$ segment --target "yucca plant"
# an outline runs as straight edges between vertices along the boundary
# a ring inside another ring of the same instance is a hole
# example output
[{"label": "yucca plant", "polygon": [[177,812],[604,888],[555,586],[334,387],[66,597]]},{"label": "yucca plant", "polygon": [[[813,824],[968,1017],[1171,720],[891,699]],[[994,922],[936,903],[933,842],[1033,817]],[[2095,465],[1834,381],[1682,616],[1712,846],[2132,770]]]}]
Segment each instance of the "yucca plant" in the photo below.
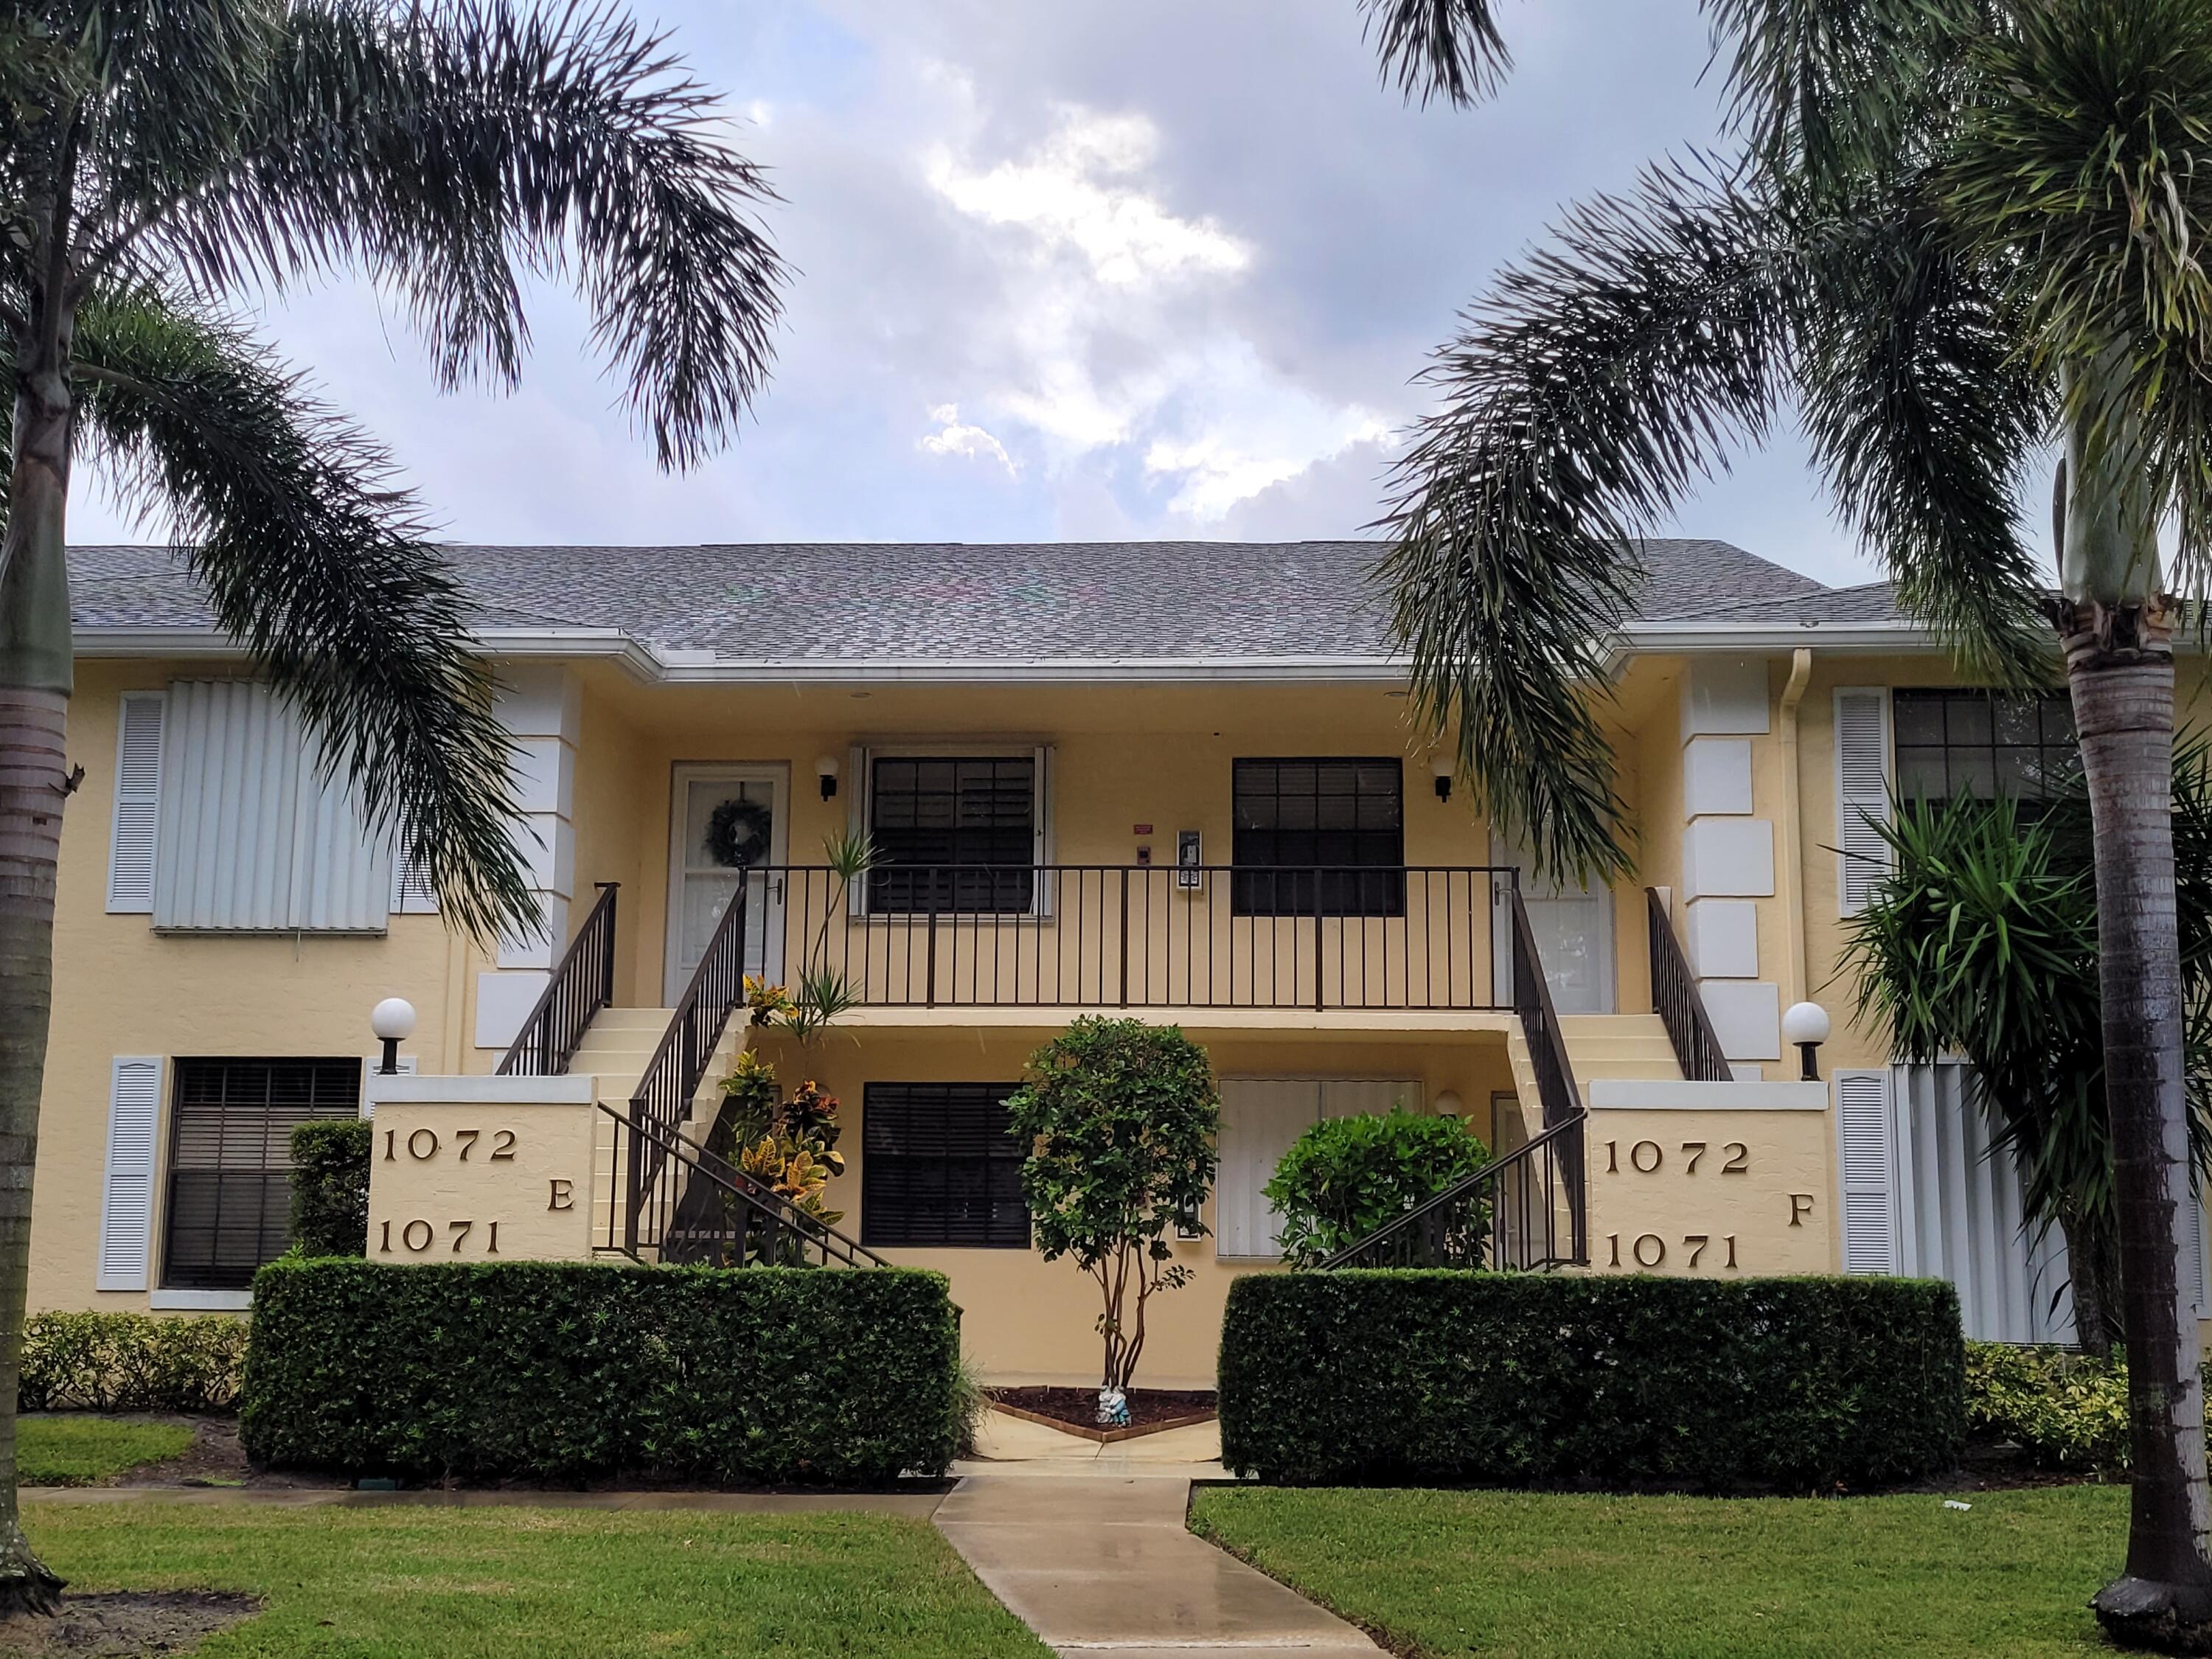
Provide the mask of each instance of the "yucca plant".
[{"label": "yucca plant", "polygon": [[488,673],[469,653],[459,592],[383,450],[319,402],[228,307],[351,270],[398,295],[431,349],[439,381],[514,379],[526,341],[525,282],[551,277],[580,291],[617,390],[668,466],[696,462],[725,439],[764,379],[782,269],[752,217],[768,187],[715,129],[714,102],[659,37],[600,4],[526,10],[505,0],[33,0],[0,6],[0,308],[9,344],[9,468],[0,561],[0,1612],[52,1607],[59,1583],[35,1559],[16,1522],[12,1439],[40,1087],[48,1026],[56,865],[69,776],[66,714],[73,680],[65,514],[74,468],[87,460],[156,521],[167,520],[221,626],[240,641],[439,895],[447,918],[486,939],[539,922],[511,842],[510,747],[491,710]]},{"label": "yucca plant", "polygon": [[[1968,1062],[1972,1105],[1989,1116],[1995,1144],[2009,1146],[2021,1172],[2024,1206],[2031,1227],[2058,1226],[2067,1244],[2076,1331],[2083,1349],[2101,1358],[2123,1335],[2112,1146],[2106,1097],[2088,799],[2076,783],[2050,801],[2030,805],[2006,799],[1900,799],[1882,830],[1892,867],[1850,927],[1844,964],[1863,1029],[1889,1032],[1897,1057],[1922,1064],[1955,1055]],[[2212,1007],[2212,846],[2202,812],[2212,784],[2202,747],[2191,747],[2177,761],[2176,799],[2194,805],[2176,817],[2180,915],[2194,949],[2185,952],[2185,979],[2192,1011]],[[2191,1164],[2200,1176],[2212,1165],[2212,1030],[2201,1012],[2190,1020],[2186,1048]]]},{"label": "yucca plant", "polygon": [[[1458,757],[1474,803],[1558,874],[1610,876],[1628,867],[1627,823],[1598,705],[1607,641],[1630,613],[1642,576],[1635,549],[1707,477],[1795,407],[1838,511],[1887,565],[1901,605],[1942,632],[1967,668],[2007,685],[2045,684],[2063,650],[2093,810],[2101,1024],[2133,1408],[2132,1505],[2126,1570],[2095,1601],[2107,1632],[2130,1641],[2212,1649],[2212,1585],[2200,1340],[2176,1279],[2189,1169],[2171,813],[2176,592],[2201,590],[2212,530],[2212,291],[2201,255],[2212,224],[2212,8],[2201,0],[1706,0],[1741,159],[1654,167],[1632,196],[1600,198],[1570,213],[1547,248],[1503,273],[1433,368],[1441,398],[1395,474],[1384,569],[1421,719]],[[1471,100],[1507,67],[1490,0],[1370,0],[1389,66],[1411,94]],[[2065,458],[2049,516],[2026,493],[2050,447]],[[2051,524],[2058,592],[2047,592],[2029,525]]]}]

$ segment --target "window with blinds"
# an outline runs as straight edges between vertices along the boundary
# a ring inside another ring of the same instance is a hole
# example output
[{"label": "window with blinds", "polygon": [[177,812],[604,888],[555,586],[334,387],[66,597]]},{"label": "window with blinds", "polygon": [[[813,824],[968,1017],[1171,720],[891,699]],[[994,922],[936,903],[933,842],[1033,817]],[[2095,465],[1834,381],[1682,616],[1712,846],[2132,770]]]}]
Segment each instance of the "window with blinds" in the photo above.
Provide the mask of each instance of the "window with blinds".
[{"label": "window with blinds", "polygon": [[1406,906],[1401,763],[1394,757],[1374,758],[1239,758],[1233,763],[1233,911],[1241,915],[1401,916]]},{"label": "window with blinds", "polygon": [[174,1067],[161,1284],[169,1289],[240,1289],[248,1287],[255,1271],[289,1245],[290,1134],[304,1121],[356,1117],[359,1109],[362,1062],[356,1057],[283,1059],[178,1059]]},{"label": "window with blinds", "polygon": [[861,1235],[867,1246],[1029,1248],[1030,1219],[1021,1194],[1020,1171],[1025,1151],[1009,1132],[1005,1102],[1018,1086],[1012,1083],[870,1083],[864,1088]]},{"label": "window with blinds", "polygon": [[871,757],[868,779],[868,828],[880,861],[866,878],[867,909],[876,915],[944,913],[1029,914],[1036,908],[1039,760],[1034,754],[995,756]]}]

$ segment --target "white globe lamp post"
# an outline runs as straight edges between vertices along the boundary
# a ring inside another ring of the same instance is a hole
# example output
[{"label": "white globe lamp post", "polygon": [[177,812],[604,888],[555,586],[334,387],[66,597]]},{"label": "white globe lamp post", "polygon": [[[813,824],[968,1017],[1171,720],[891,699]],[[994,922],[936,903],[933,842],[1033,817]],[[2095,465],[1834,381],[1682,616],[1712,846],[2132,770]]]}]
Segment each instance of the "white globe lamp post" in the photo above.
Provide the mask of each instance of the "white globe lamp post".
[{"label": "white globe lamp post", "polygon": [[418,1015],[413,1005],[403,998],[391,997],[380,1001],[372,1011],[370,1022],[373,1033],[382,1043],[382,1056],[379,1072],[380,1075],[397,1075],[398,1043],[414,1033]]},{"label": "white globe lamp post", "polygon": [[1783,1015],[1782,1025],[1784,1040],[1798,1048],[1802,1059],[1801,1078],[1805,1081],[1818,1081],[1817,1050],[1829,1037],[1832,1022],[1826,1011],[1815,1002],[1803,1001],[1791,1006]]}]

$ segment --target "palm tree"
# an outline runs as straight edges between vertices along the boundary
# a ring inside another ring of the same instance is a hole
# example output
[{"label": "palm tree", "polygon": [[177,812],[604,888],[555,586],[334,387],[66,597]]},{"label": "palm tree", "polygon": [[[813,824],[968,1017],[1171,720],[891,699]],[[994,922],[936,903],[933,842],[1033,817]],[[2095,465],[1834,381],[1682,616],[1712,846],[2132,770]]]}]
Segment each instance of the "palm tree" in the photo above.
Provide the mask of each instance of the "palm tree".
[{"label": "palm tree", "polygon": [[64,527],[72,467],[81,453],[151,515],[167,519],[216,616],[302,714],[384,830],[435,886],[448,917],[481,939],[538,923],[509,842],[509,746],[490,710],[487,672],[468,653],[459,592],[382,450],[327,410],[225,307],[341,269],[364,272],[404,298],[447,386],[477,374],[512,382],[527,339],[520,285],[532,276],[569,279],[592,307],[595,340],[665,466],[693,463],[726,436],[764,379],[782,267],[750,218],[768,186],[714,130],[712,100],[658,37],[599,6],[525,13],[503,0],[33,0],[0,7],[0,312],[14,349],[4,541],[0,539],[0,1612],[52,1608],[59,1586],[22,1537],[15,1507],[14,1426],[37,1123],[49,1016],[52,921],[73,662]]},{"label": "palm tree", "polygon": [[[2201,0],[1707,0],[1742,157],[1655,167],[1633,193],[1575,209],[1548,246],[1503,274],[1431,371],[1443,396],[1396,472],[1384,565],[1422,718],[1455,747],[1478,801],[1559,872],[1607,874],[1625,868],[1624,808],[1587,688],[1640,580],[1635,541],[1795,404],[1838,509],[1886,562],[1903,606],[1943,632],[1968,666],[2006,684],[2047,679],[2057,624],[2093,808],[2101,1013],[2131,1391],[2135,1493],[2125,1574],[2096,1598],[2108,1632],[2151,1644],[2212,1641],[2212,1576],[2198,1334],[2178,1293],[2179,1218],[2190,1200],[2172,822],[2174,591],[2201,576],[2212,526],[2212,282],[2200,263],[2212,198],[2212,9]],[[1410,95],[1469,100],[1506,66],[1487,0],[1367,0],[1389,66]],[[2022,478],[2054,443],[2064,454],[2053,521],[2059,593],[2045,595],[2030,547]]]}]

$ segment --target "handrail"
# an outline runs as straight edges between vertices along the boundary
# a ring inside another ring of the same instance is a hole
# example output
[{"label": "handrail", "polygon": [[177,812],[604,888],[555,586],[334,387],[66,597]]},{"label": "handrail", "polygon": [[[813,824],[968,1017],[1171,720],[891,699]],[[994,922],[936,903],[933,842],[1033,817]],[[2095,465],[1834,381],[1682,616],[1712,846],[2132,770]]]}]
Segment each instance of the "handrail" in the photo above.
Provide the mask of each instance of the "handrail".
[{"label": "handrail", "polygon": [[[1585,1109],[1574,1076],[1563,1032],[1535,945],[1521,887],[1516,881],[1510,889],[1513,941],[1512,967],[1514,1002],[1529,1050],[1546,1130],[1581,1120]],[[1571,1235],[1571,1259],[1579,1262],[1587,1256],[1587,1219],[1581,1141],[1578,1137],[1561,1148],[1562,1171],[1566,1182]]]},{"label": "handrail", "polygon": [[615,962],[617,882],[599,882],[599,896],[495,1070],[501,1075],[564,1075],[587,1028],[597,1013],[612,1000]]},{"label": "handrail", "polygon": [[[659,1043],[643,1071],[630,1100],[630,1118],[640,1127],[673,1138],[688,1112],[732,1012],[744,999],[744,951],[748,893],[753,872],[742,874]],[[645,1157],[633,1158],[627,1224],[634,1243],[645,1189],[657,1176],[665,1153],[655,1141],[649,1170]]]},{"label": "handrail", "polygon": [[1583,1110],[1559,1019],[1536,949],[1522,891],[1516,884],[1510,891],[1512,916],[1512,983],[1514,1011],[1521,1019],[1536,1076],[1543,1120],[1547,1129]]},{"label": "handrail", "polygon": [[[647,1202],[625,1215],[611,1201],[608,1230],[621,1235],[604,1246],[642,1260],[648,1250],[661,1264],[736,1267],[751,1265],[885,1267],[891,1264],[830,1224],[791,1203],[679,1132],[663,1133],[600,1101],[599,1107],[617,1126],[609,1180],[619,1182],[623,1167],[639,1168],[648,1145],[655,1154]],[[629,1157],[623,1158],[623,1134],[630,1137]]]},{"label": "handrail", "polygon": [[1684,1079],[1692,1081],[1730,1081],[1734,1075],[1657,889],[1647,887],[1650,964],[1653,1005],[1663,1022]]},{"label": "handrail", "polygon": [[[1579,1199],[1586,1112],[1577,1112],[1319,1263],[1316,1271],[1382,1267],[1433,1267],[1539,1270],[1565,1265],[1587,1265],[1588,1255]],[[1557,1200],[1564,1196],[1569,1211],[1565,1238],[1560,1237]]]}]

